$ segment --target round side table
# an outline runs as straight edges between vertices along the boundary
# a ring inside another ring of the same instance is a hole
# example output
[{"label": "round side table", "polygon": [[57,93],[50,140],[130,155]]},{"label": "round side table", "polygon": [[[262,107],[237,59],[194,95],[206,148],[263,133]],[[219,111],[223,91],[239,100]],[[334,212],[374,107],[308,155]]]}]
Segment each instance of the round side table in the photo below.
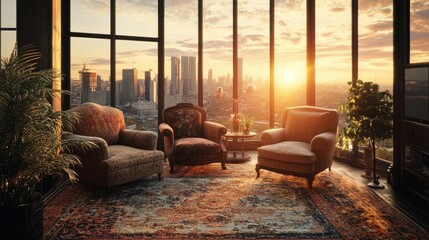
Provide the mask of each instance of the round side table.
[{"label": "round side table", "polygon": [[247,134],[242,133],[244,132],[228,132],[224,135],[225,139],[226,145],[228,144],[228,139],[232,139],[232,140],[236,139],[238,140],[236,141],[241,143],[241,151],[228,151],[227,159],[226,162],[229,163],[236,163],[248,161],[251,159],[250,155],[246,154],[244,151],[244,140],[247,138],[255,137],[256,136],[256,132],[250,132]]}]

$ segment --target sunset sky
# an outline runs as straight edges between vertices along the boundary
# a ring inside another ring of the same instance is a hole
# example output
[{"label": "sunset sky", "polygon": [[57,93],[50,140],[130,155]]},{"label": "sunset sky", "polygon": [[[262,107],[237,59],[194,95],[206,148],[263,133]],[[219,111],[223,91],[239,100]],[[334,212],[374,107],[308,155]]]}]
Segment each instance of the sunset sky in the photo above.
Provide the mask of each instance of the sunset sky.
[{"label": "sunset sky", "polygon": [[[351,77],[351,0],[316,0],[316,79],[317,83],[328,82],[348,82]],[[359,0],[359,77],[367,81],[375,81],[382,84],[392,84],[393,60],[392,0]],[[304,82],[306,77],[306,0],[277,0],[275,7],[276,81],[283,82],[288,84]],[[243,58],[243,77],[250,76],[254,80],[267,80],[269,76],[269,0],[239,0],[238,12],[239,57]],[[214,77],[232,75],[232,0],[204,0],[204,78],[207,78],[208,69],[212,68]],[[170,76],[170,56],[197,56],[198,24],[197,0],[165,0],[165,75]],[[117,0],[117,34],[150,37],[157,37],[157,1],[141,0]],[[71,31],[110,34],[110,1],[102,0],[72,0]],[[72,78],[77,78],[78,70],[86,63],[87,67],[101,75],[104,80],[109,79],[109,56],[110,44],[108,40],[79,39],[74,37],[71,42],[72,46]],[[117,80],[121,79],[122,68],[137,68],[142,79],[146,70],[152,69],[157,74],[157,44],[152,42],[139,42],[117,41]],[[412,61],[429,61],[429,2],[422,0],[412,0],[412,30],[411,39]],[[7,11],[9,5],[16,3],[12,0],[2,1],[2,27],[14,25],[15,16],[12,11]],[[14,38],[2,37],[2,47],[8,41],[13,42]],[[2,53],[9,52],[2,48]]]}]

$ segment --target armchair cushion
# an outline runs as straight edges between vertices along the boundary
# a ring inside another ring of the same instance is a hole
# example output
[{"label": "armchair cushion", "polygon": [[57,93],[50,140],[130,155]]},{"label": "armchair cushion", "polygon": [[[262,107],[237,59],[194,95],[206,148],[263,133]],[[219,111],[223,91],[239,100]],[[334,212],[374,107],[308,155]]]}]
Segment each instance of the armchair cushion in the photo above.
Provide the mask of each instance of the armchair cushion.
[{"label": "armchair cushion", "polygon": [[326,131],[329,119],[329,113],[323,112],[308,112],[304,111],[290,110],[287,117],[285,127],[284,136],[284,140],[289,141],[300,141],[310,143],[313,137],[317,135]]},{"label": "armchair cushion", "polygon": [[284,162],[303,164],[314,164],[317,158],[315,154],[310,150],[310,146],[308,143],[295,141],[287,141],[285,142],[277,143],[275,144],[265,145],[257,149],[258,155],[263,158],[271,159]]},{"label": "armchair cushion", "polygon": [[183,155],[204,154],[222,153],[221,152],[221,150],[220,145],[210,140],[203,138],[193,137],[191,138],[187,138],[177,139],[175,143],[175,150],[176,154]]}]

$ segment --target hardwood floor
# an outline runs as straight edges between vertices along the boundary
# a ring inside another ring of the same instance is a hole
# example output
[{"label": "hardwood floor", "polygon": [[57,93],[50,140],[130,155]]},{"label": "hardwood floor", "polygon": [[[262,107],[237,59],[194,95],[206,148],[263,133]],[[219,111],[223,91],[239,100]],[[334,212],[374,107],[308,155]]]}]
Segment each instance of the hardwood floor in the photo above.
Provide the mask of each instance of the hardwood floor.
[{"label": "hardwood floor", "polygon": [[[376,194],[393,207],[402,213],[414,222],[424,229],[429,229],[429,207],[428,203],[423,202],[414,196],[403,191],[393,189],[391,185],[387,182],[385,178],[380,178],[380,182],[386,187],[383,189],[372,189]],[[368,179],[361,176],[364,172],[364,170],[354,167],[342,162],[338,161],[334,161],[332,168],[332,170],[342,173],[348,176],[361,183],[366,184],[372,181],[372,179]],[[256,164],[257,155],[256,151],[246,151],[246,153],[250,155],[252,159],[251,161]]]}]

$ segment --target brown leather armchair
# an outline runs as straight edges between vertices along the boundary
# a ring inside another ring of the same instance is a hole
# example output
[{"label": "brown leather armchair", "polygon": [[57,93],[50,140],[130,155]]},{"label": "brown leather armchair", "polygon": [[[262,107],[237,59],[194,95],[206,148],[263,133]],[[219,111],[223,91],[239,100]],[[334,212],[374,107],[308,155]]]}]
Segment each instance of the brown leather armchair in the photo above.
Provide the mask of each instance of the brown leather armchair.
[{"label": "brown leather armchair", "polygon": [[160,181],[163,177],[164,155],[162,151],[156,150],[158,135],[152,131],[144,131],[125,129],[124,115],[119,109],[88,102],[68,110],[79,114],[79,121],[74,123],[73,129],[64,129],[72,133],[64,137],[63,141],[69,141],[84,140],[92,142],[99,147],[85,150],[75,147],[69,150],[80,158],[83,166],[77,166],[75,170],[78,174],[79,179],[97,185],[104,187],[110,187],[133,181],[148,176],[157,174]]},{"label": "brown leather armchair", "polygon": [[287,108],[283,111],[281,123],[281,128],[270,129],[265,131],[261,134],[261,140],[263,145],[256,150],[258,154],[256,167],[257,179],[260,175],[260,169],[264,169],[275,172],[303,177],[307,179],[308,186],[311,188],[315,175],[328,168],[331,169],[336,142],[336,136],[338,121],[338,110],[309,106]]},{"label": "brown leather armchair", "polygon": [[226,169],[225,162],[227,155],[226,149],[221,143],[221,138],[227,131],[226,127],[217,123],[206,121],[206,111],[202,108],[195,106],[191,103],[180,103],[175,106],[164,109],[162,115],[163,123],[160,124],[159,129],[164,138],[164,147],[165,155],[168,159],[170,166],[170,172],[174,173],[174,166],[179,165],[202,165],[217,162],[221,163],[222,169]]}]

